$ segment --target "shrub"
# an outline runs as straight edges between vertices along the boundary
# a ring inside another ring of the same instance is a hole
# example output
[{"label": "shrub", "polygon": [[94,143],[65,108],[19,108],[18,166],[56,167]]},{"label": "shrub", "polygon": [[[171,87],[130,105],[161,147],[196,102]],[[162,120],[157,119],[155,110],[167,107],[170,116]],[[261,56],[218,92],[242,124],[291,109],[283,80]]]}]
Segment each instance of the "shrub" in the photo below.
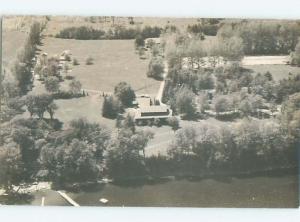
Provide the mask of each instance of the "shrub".
[{"label": "shrub", "polygon": [[70,91],[72,94],[80,94],[82,85],[81,86],[81,82],[77,80],[73,80],[69,85]]},{"label": "shrub", "polygon": [[59,80],[57,77],[51,76],[52,77],[48,77],[45,81],[45,87],[47,91],[53,93],[58,92],[60,87]]},{"label": "shrub", "polygon": [[94,60],[90,55],[86,60],[86,65],[90,65],[94,64]]},{"label": "shrub", "polygon": [[161,126],[161,122],[160,119],[156,118],[155,118],[153,122],[153,125],[159,127]]},{"label": "shrub", "polygon": [[179,122],[178,118],[174,117],[169,117],[167,120],[168,125],[171,126],[174,131],[177,131],[175,130],[179,129]]},{"label": "shrub", "polygon": [[75,66],[76,65],[80,65],[80,64],[76,58],[73,58],[73,63],[71,63]]},{"label": "shrub", "polygon": [[54,94],[52,94],[52,97],[55,99],[68,99],[75,98],[83,96],[82,94],[74,94],[70,91],[62,91],[58,92]]}]

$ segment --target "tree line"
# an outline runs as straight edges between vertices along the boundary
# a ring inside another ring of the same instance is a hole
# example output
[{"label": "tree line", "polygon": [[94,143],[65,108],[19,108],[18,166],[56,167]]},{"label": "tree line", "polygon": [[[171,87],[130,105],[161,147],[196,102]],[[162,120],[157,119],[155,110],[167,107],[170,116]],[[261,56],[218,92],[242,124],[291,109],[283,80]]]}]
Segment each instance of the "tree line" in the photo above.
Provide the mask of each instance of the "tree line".
[{"label": "tree line", "polygon": [[299,38],[300,34],[300,26],[299,22],[293,21],[281,22],[283,21],[253,21],[243,20],[239,22],[224,23],[218,31],[217,37],[224,39],[227,39],[233,36],[237,36],[243,40],[243,50],[246,55],[269,55],[288,54],[294,50]]},{"label": "tree line", "polygon": [[142,29],[138,28],[128,28],[121,26],[117,26],[113,28],[106,31],[85,26],[81,26],[79,27],[69,27],[61,30],[55,37],[58,38],[72,39],[87,40],[94,40],[99,39],[97,40],[106,39],[133,39],[140,38],[140,37],[144,39],[149,38],[157,38],[161,35],[162,29],[156,26],[152,27],[150,26],[146,26]]},{"label": "tree line", "polygon": [[30,27],[28,36],[23,46],[17,54],[17,57],[13,63],[10,73],[12,74],[13,78],[6,78],[7,73],[4,69],[1,81],[0,95],[3,99],[3,104],[0,104],[1,106],[0,121],[6,121],[10,119],[17,114],[21,112],[21,106],[17,105],[17,103],[22,103],[22,96],[24,95],[31,89],[33,76],[32,75],[32,69],[34,64],[34,60],[35,54],[37,47],[40,43],[42,29],[46,26],[42,26],[39,22],[34,22]]}]

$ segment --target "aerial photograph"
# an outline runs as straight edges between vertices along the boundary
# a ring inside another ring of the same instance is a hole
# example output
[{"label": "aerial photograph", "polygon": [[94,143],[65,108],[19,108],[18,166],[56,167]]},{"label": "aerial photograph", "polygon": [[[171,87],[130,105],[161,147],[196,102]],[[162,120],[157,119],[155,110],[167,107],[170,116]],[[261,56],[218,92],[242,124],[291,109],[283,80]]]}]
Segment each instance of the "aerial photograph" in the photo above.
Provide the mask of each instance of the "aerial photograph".
[{"label": "aerial photograph", "polygon": [[237,208],[299,208],[299,195],[298,164],[300,141],[300,20],[215,18],[136,17],[100,16],[30,16],[9,15],[1,17],[0,72],[0,205],[62,206],[133,207],[214,207]]}]

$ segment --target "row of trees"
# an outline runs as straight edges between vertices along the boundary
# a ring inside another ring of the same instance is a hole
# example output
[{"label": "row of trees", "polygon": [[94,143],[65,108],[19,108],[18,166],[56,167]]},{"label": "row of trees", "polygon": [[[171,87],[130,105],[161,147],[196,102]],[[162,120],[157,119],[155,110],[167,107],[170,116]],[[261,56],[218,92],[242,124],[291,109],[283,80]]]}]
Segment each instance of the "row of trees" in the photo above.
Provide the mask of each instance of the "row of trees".
[{"label": "row of trees", "polygon": [[40,44],[40,36],[42,29],[40,23],[36,22],[34,23],[33,23],[30,29],[28,38],[27,39],[24,46],[19,52],[17,56],[17,60],[15,61],[13,66],[12,69],[12,73],[16,80],[19,91],[21,95],[23,95],[28,91],[30,86],[32,82],[32,76],[31,69],[33,65],[32,63],[32,59],[34,58],[37,44]]},{"label": "row of trees", "polygon": [[92,27],[81,26],[79,27],[69,27],[62,30],[55,36],[56,38],[75,39],[85,40],[106,39],[134,39],[138,37],[139,36],[143,38],[143,39],[150,38],[156,38],[160,36],[162,29],[156,26],[152,27],[150,26],[146,26],[142,29],[138,28],[128,28],[121,26],[116,26],[112,29],[110,29],[107,31],[92,28]]},{"label": "row of trees", "polygon": [[236,36],[233,36],[227,39],[223,39],[217,38],[208,42],[203,41],[195,36],[191,38],[188,36],[175,34],[175,36],[168,38],[175,38],[172,40],[168,40],[166,46],[166,52],[170,69],[177,66],[177,69],[187,68],[188,69],[199,69],[204,68],[208,66],[213,67],[230,62],[240,62],[244,55],[243,46],[243,42],[241,38]]},{"label": "row of trees", "polygon": [[248,55],[262,55],[289,54],[293,50],[294,50],[299,38],[300,34],[299,23],[295,21],[289,21],[285,22],[279,21],[250,21],[244,20],[240,22],[226,23],[225,22],[219,30],[217,36],[222,39],[225,40],[233,36],[237,36],[242,39],[244,52]]},{"label": "row of trees", "polygon": [[169,151],[170,159],[176,162],[177,172],[187,175],[198,175],[207,172],[225,172],[236,173],[249,172],[282,168],[297,167],[297,139],[290,137],[287,129],[277,122],[270,120],[248,120],[244,119],[229,126],[223,125],[218,126],[212,125],[199,125],[199,127],[187,127],[177,131],[176,138],[170,147]]},{"label": "row of trees", "polygon": [[[22,96],[25,95],[32,86],[32,68],[34,63],[33,59],[35,55],[36,47],[40,42],[40,35],[43,27],[41,27],[40,23],[35,22],[31,25],[28,36],[23,46],[17,54],[17,58],[13,63],[10,71],[12,75],[8,74],[7,70],[3,70],[0,81],[0,90],[1,104],[0,121],[3,122],[7,121],[17,114],[22,112],[21,106],[15,104],[19,103],[22,104]],[[14,78],[6,78],[12,76]]]}]

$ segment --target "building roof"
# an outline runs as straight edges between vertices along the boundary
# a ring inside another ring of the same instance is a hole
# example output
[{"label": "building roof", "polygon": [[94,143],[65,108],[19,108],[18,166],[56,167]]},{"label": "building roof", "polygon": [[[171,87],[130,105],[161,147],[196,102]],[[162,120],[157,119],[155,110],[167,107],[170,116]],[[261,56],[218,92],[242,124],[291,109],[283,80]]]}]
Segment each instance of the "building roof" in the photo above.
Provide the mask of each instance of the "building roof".
[{"label": "building roof", "polygon": [[149,107],[151,105],[151,101],[150,97],[137,97],[136,100],[140,108],[141,107]]},{"label": "building roof", "polygon": [[147,106],[136,109],[135,118],[137,120],[145,119],[162,118],[167,118],[171,116],[172,116],[172,111],[168,106],[162,105],[164,106],[158,105],[154,105],[152,106]]},{"label": "building roof", "polygon": [[140,108],[142,114],[143,113],[154,113],[158,112],[156,113],[168,112],[168,107],[166,106],[157,106],[153,105],[155,106],[145,106]]}]

